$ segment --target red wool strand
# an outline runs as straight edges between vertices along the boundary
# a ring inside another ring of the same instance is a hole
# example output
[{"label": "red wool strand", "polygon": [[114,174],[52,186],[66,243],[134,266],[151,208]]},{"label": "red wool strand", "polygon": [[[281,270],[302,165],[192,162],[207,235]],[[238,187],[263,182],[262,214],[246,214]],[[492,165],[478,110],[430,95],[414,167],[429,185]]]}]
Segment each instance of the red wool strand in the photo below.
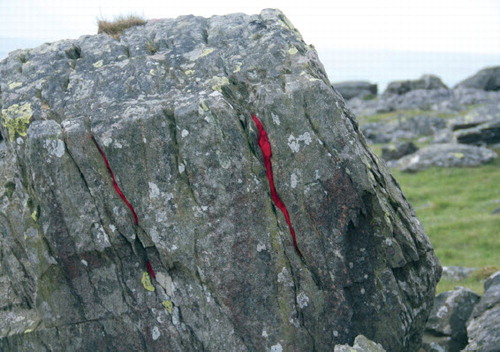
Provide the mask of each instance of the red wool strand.
[{"label": "red wool strand", "polygon": [[154,278],[156,277],[155,273],[152,267],[152,266],[148,260],[146,263],[146,265],[147,269],[151,277]]},{"label": "red wool strand", "polygon": [[299,256],[303,257],[303,256],[297,244],[295,232],[291,223],[289,212],[277,193],[274,181],[271,159],[272,155],[271,145],[268,138],[266,130],[257,116],[252,114],[252,118],[257,128],[259,133],[258,138],[258,143],[262,153],[266,170],[266,173],[270,189],[271,196],[272,200],[276,206],[280,209],[284,216],[290,232],[293,242],[294,247]]},{"label": "red wool strand", "polygon": [[128,207],[131,211],[134,218],[135,224],[138,225],[139,223],[138,217],[133,206],[132,205],[128,200],[121,190],[119,186],[116,181],[114,174],[112,170],[109,162],[106,156],[94,137],[95,136],[91,136],[92,141],[93,141],[102,157],[103,160],[112,179],[112,183],[114,188],[116,192]]}]

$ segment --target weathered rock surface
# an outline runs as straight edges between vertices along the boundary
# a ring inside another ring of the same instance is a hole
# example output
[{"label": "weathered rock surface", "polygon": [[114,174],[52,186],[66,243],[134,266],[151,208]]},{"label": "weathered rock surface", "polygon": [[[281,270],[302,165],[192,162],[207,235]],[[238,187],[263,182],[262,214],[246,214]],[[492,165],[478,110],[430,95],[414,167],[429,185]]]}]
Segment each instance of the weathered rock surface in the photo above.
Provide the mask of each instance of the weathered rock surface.
[{"label": "weathered rock surface", "polygon": [[400,142],[395,144],[391,144],[383,147],[381,155],[382,159],[388,161],[393,160],[397,160],[405,156],[413,153],[417,151],[418,149],[413,142]]},{"label": "weathered rock surface", "polygon": [[[207,19],[191,16],[156,21],[125,31],[118,42],[104,34],[62,41],[12,53],[0,65],[0,100],[2,116],[0,152],[0,305],[2,309],[0,350],[31,351],[145,350],[150,351],[330,351],[335,344],[351,343],[360,333],[391,351],[417,351],[441,270],[428,238],[392,176],[370,152],[354,118],[330,84],[314,49],[306,45],[283,14],[272,9],[253,16],[237,14]],[[295,251],[284,215],[274,207],[251,113],[255,113],[265,126],[273,150],[272,163],[277,192],[288,209],[303,258]],[[130,206],[114,191],[120,187]],[[117,180],[114,185],[105,160]],[[102,147],[102,156],[92,138]]]},{"label": "weathered rock surface", "polygon": [[463,129],[467,129],[472,128],[484,123],[493,121],[500,120],[500,103],[499,101],[488,104],[482,105],[473,109],[466,114],[462,116],[455,118],[450,121],[448,125],[453,131]]},{"label": "weathered rock surface", "polygon": [[348,345],[336,345],[333,352],[383,352],[387,351],[380,345],[368,339],[364,335],[360,335],[355,338],[354,343],[352,347]]},{"label": "weathered rock surface", "polygon": [[468,277],[477,270],[477,268],[473,268],[454,266],[443,266],[442,277],[441,276],[442,281],[444,279],[454,281],[458,281],[466,279]]},{"label": "weathered rock surface", "polygon": [[427,351],[434,349],[452,352],[453,351],[459,351],[467,345],[467,337],[466,322],[475,306],[481,297],[471,290],[458,286],[455,290],[441,293],[435,298],[433,308],[429,317],[424,335],[423,342],[424,349]]},{"label": "weathered rock surface", "polygon": [[454,132],[454,136],[457,142],[465,144],[479,145],[496,144],[500,143],[500,118],[493,121],[483,123],[475,127],[467,129],[462,129]]},{"label": "weathered rock surface", "polygon": [[420,79],[414,80],[410,80],[398,81],[390,82],[387,87],[383,94],[386,95],[391,94],[402,95],[414,90],[425,90],[446,89],[448,88],[442,81],[438,76],[432,75],[423,75]]},{"label": "weathered rock surface", "polygon": [[370,142],[375,143],[397,142],[398,140],[415,138],[419,136],[432,136],[436,131],[440,130],[446,126],[446,121],[442,118],[424,115],[420,116],[406,117],[402,115],[397,120],[367,123],[362,125],[361,129],[364,135]]},{"label": "weathered rock surface", "polygon": [[483,147],[478,147],[461,144],[434,144],[420,149],[414,154],[408,155],[398,160],[396,166],[403,171],[414,172],[424,170],[430,167],[471,167],[480,165],[491,161],[498,156],[494,151]]},{"label": "weathered rock surface", "polygon": [[347,82],[340,82],[332,84],[336,90],[337,89],[344,99],[348,100],[355,97],[364,98],[374,96],[376,96],[378,92],[378,88],[377,84],[373,84],[369,82],[363,81],[349,81]]},{"label": "weathered rock surface", "polygon": [[484,68],[474,75],[462,81],[456,85],[456,88],[468,88],[479,89],[487,91],[496,91],[500,90],[500,66]]},{"label": "weathered rock surface", "polygon": [[500,350],[500,272],[497,272],[487,279],[484,285],[485,291],[478,304],[474,307],[467,325],[467,331],[469,339],[469,343],[464,351],[484,351],[491,352]]}]

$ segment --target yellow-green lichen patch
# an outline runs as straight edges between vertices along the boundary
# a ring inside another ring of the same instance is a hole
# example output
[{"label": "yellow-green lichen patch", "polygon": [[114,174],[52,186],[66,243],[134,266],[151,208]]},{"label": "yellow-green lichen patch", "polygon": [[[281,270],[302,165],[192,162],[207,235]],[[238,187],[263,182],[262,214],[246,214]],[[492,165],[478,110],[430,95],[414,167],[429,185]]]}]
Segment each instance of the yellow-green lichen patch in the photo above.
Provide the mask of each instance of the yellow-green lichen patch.
[{"label": "yellow-green lichen patch", "polygon": [[192,75],[196,72],[193,70],[186,70],[185,73],[187,75]]},{"label": "yellow-green lichen patch", "polygon": [[7,131],[11,142],[14,141],[16,134],[20,136],[26,136],[32,114],[31,105],[30,103],[26,103],[21,105],[17,104],[12,105],[6,109],[2,109],[1,114],[1,118],[2,124]]},{"label": "yellow-green lichen patch", "polygon": [[240,63],[238,63],[235,69],[234,71],[233,69],[233,73],[235,73],[240,72],[242,64]]},{"label": "yellow-green lichen patch", "polygon": [[230,83],[227,77],[223,77],[215,76],[217,77],[213,77],[211,81],[212,85],[211,88],[215,91],[223,92],[222,91],[222,87],[226,85],[229,85]]},{"label": "yellow-green lichen patch", "polygon": [[103,65],[103,60],[100,60],[98,61],[93,64],[93,67],[98,68],[102,67]]},{"label": "yellow-green lichen patch", "polygon": [[151,282],[151,280],[149,275],[147,272],[143,272],[142,279],[141,277],[141,282],[144,288],[147,290],[152,292],[156,290],[155,289]]},{"label": "yellow-green lichen patch", "polygon": [[294,55],[298,53],[298,49],[295,47],[291,47],[288,51],[288,52],[290,55]]},{"label": "yellow-green lichen patch", "polygon": [[31,218],[36,222],[38,219],[38,214],[37,210],[34,210],[31,215]]},{"label": "yellow-green lichen patch", "polygon": [[166,300],[162,302],[162,304],[165,308],[169,314],[172,314],[173,310],[173,302],[169,300]]},{"label": "yellow-green lichen patch", "polygon": [[458,159],[462,159],[466,156],[462,153],[458,152],[454,153],[451,153],[451,157],[452,156]]},{"label": "yellow-green lichen patch", "polygon": [[9,89],[13,90],[14,89],[22,86],[24,84],[21,82],[13,82],[9,84]]},{"label": "yellow-green lichen patch", "polygon": [[200,58],[208,55],[212,53],[215,49],[213,48],[207,48],[204,50],[203,51],[199,57]]}]

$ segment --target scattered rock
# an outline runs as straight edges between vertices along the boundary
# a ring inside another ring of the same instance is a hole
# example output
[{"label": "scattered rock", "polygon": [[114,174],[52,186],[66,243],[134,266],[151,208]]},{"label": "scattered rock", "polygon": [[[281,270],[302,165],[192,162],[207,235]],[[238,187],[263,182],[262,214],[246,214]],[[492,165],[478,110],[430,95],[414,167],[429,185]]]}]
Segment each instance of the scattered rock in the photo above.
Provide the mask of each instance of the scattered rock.
[{"label": "scattered rock", "polygon": [[[266,10],[252,17],[241,14],[205,18],[190,16],[155,21],[125,30],[117,41],[104,34],[62,41],[12,53],[0,63],[1,105],[9,113],[10,125],[1,127],[7,151],[0,178],[11,182],[12,195],[0,201],[0,278],[7,276],[12,296],[0,296],[0,306],[9,319],[3,320],[0,351],[85,351],[89,350],[166,351],[328,351],[362,333],[391,351],[417,351],[441,270],[432,246],[415,214],[385,166],[369,150],[354,118],[330,83],[314,49],[303,42],[301,36],[280,11]],[[260,134],[251,113],[261,120],[273,152],[272,162],[277,193],[287,209],[285,216],[275,208],[259,143]],[[302,257],[294,247],[287,222],[292,222]],[[0,183],[0,194],[7,192],[5,183]]]},{"label": "scattered rock", "polygon": [[411,80],[399,81],[390,82],[387,87],[383,94],[387,95],[391,94],[402,95],[415,90],[426,90],[445,89],[449,89],[442,81],[438,76],[432,75],[424,75],[419,79],[415,80]]},{"label": "scattered rock", "polygon": [[492,67],[483,69],[474,75],[464,80],[457,84],[455,88],[468,88],[479,89],[487,91],[496,91],[500,90],[500,66],[495,66],[497,67]]},{"label": "scattered rock", "polygon": [[346,82],[333,83],[334,88],[338,90],[341,95],[347,100],[357,97],[364,99],[371,97],[376,96],[378,92],[377,84],[373,84],[369,82],[363,81],[350,81]]},{"label": "scattered rock", "polygon": [[493,151],[483,147],[479,147],[460,144],[434,144],[429,146],[422,148],[415,153],[404,157],[398,160],[397,167],[403,171],[410,172],[414,172],[421,171],[433,166],[440,167],[468,167],[477,166],[492,161],[498,155]]},{"label": "scattered rock", "polygon": [[435,298],[433,307],[427,323],[423,339],[423,346],[426,351],[432,350],[432,348],[439,350],[439,348],[447,352],[459,351],[467,345],[467,336],[466,323],[474,307],[481,297],[471,290],[458,286],[455,290],[441,293]]},{"label": "scattered rock", "polygon": [[475,127],[484,123],[493,121],[500,120],[500,103],[496,102],[480,106],[471,110],[471,111],[464,115],[450,120],[448,125],[453,131],[463,129],[467,129]]},{"label": "scattered rock", "polygon": [[364,124],[360,127],[365,137],[372,143],[378,143],[397,142],[398,140],[411,139],[421,136],[428,136],[433,135],[435,131],[439,130],[446,126],[446,121],[438,117],[428,116],[424,115],[420,116],[408,117],[402,115],[396,119],[389,122],[385,121]]},{"label": "scattered rock", "polygon": [[370,340],[362,335],[358,335],[355,339],[354,343],[352,347],[348,345],[336,345],[334,348],[334,352],[383,352],[387,351],[381,345]]},{"label": "scattered rock", "polygon": [[479,145],[497,144],[500,143],[500,118],[489,122],[482,123],[475,127],[466,129],[461,129],[454,132],[454,137],[458,143],[466,144]]},{"label": "scattered rock", "polygon": [[388,161],[393,160],[397,160],[405,156],[413,153],[417,151],[418,149],[413,142],[400,142],[395,144],[391,144],[383,147],[381,156],[384,160]]},{"label": "scattered rock", "polygon": [[500,272],[497,272],[489,277],[484,284],[485,292],[472,312],[467,324],[467,330],[469,341],[465,351],[500,351]]},{"label": "scattered rock", "polygon": [[442,279],[441,277],[442,280],[459,281],[466,279],[468,277],[478,269],[474,268],[471,268],[455,266],[443,266]]}]

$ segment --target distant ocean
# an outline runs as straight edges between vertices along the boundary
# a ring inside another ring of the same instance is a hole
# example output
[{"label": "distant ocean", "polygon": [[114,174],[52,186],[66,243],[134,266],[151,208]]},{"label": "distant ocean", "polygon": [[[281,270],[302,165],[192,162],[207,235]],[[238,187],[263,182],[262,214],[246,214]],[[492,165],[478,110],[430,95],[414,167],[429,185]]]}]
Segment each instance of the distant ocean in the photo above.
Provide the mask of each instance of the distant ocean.
[{"label": "distant ocean", "polygon": [[[471,76],[481,69],[492,66],[500,66],[500,55],[488,54],[458,53],[414,52],[408,51],[364,49],[342,49],[323,47],[317,47],[318,54],[332,83],[357,80],[368,81],[379,84],[379,92],[383,91],[388,83],[395,80],[417,79],[424,74],[434,74],[439,76],[447,86],[452,87],[463,79]],[[31,48],[42,44],[47,40],[41,39],[25,39],[0,37],[0,60],[6,57],[8,53],[16,49],[25,48]]]}]

